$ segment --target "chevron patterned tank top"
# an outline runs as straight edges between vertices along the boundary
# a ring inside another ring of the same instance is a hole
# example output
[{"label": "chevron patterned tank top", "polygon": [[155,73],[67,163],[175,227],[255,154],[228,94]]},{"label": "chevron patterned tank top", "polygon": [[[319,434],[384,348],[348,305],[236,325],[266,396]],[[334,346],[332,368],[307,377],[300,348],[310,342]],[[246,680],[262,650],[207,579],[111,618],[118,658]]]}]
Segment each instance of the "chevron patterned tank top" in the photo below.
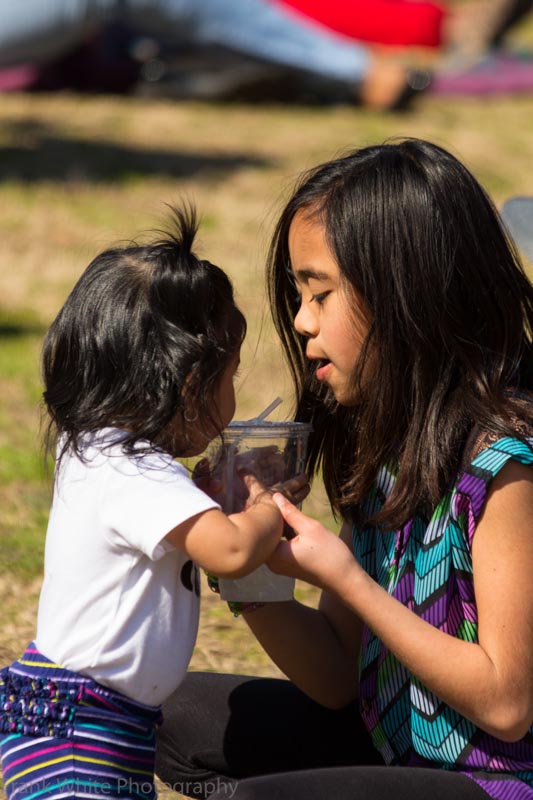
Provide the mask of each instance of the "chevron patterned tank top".
[{"label": "chevron patterned tank top", "polygon": [[[353,530],[353,554],[365,570],[392,595],[419,616],[440,630],[469,642],[477,642],[477,613],[473,583],[471,544],[490,481],[510,459],[533,466],[533,450],[518,439],[507,437],[486,446],[460,473],[452,491],[442,499],[429,522],[415,517],[400,530],[387,533],[375,529]],[[365,627],[359,665],[361,714],[376,746],[388,764],[433,767],[459,771],[473,779],[495,800],[533,800],[533,726],[521,741],[508,743],[490,736],[444,703],[409,673],[370,631]],[[377,511],[394,485],[395,475],[383,468],[364,508],[370,513]]]}]

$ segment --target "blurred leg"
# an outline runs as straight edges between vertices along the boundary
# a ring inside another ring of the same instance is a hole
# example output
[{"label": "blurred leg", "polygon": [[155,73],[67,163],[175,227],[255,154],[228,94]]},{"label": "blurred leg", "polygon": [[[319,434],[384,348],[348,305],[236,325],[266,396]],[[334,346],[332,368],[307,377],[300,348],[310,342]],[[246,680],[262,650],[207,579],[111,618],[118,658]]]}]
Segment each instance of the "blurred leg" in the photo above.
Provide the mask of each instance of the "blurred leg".
[{"label": "blurred leg", "polygon": [[[294,14],[270,0],[126,0],[133,22],[153,35],[164,34],[167,40],[170,34],[180,40],[205,46],[215,45],[264,62],[315,77],[317,81],[331,81],[333,95],[335,91],[333,84],[347,88],[348,95],[366,105],[382,109],[393,108],[429,85],[429,75],[414,75],[403,64],[377,57],[367,47]],[[175,21],[177,16],[182,20],[179,26]]]},{"label": "blurred leg", "polygon": [[345,82],[354,87],[364,76],[368,67],[368,49],[303,19],[267,0],[126,0],[131,21],[153,35],[175,36],[177,41],[190,41],[203,45],[218,45],[261,60]]},{"label": "blurred leg", "polygon": [[0,0],[0,66],[55,61],[86,40],[88,35],[105,23],[112,21],[122,22],[136,29],[137,33],[163,37],[178,48],[182,45],[217,46],[266,63],[339,84],[364,103],[379,108],[393,107],[409,83],[408,71],[401,65],[380,65],[371,57],[368,49],[312,23],[296,17],[289,11],[267,0],[45,0],[26,0],[14,5],[7,0]]},{"label": "blurred leg", "polygon": [[366,767],[362,766],[312,770],[274,775],[234,782],[231,787],[218,786],[213,794],[209,795],[209,800],[226,800],[231,797],[235,800],[428,800],[490,800],[489,796],[472,780],[463,775],[439,770],[403,767]]},{"label": "blurred leg", "polygon": [[88,34],[112,14],[117,4],[117,0],[23,0],[23,2],[12,2],[6,0],[0,3],[0,65],[46,62],[60,57],[84,40]]},{"label": "blurred leg", "polygon": [[470,2],[454,7],[448,19],[445,40],[450,49],[450,59],[452,63],[462,60],[467,62],[479,59],[491,49],[501,47],[507,32],[533,9],[533,0],[472,0]]},{"label": "blurred leg", "polygon": [[489,46],[494,47],[500,47],[507,32],[523,18],[533,10],[533,0],[500,0],[497,4],[497,14],[491,32],[489,39]]},{"label": "blurred leg", "polygon": [[190,673],[179,689],[163,707],[165,721],[158,734],[156,761],[156,772],[163,781],[190,796],[203,797],[221,782],[233,788],[237,779],[287,770],[301,770],[350,764],[383,764],[382,759],[375,750],[354,705],[338,711],[328,710],[308,698],[289,681],[207,673]]}]

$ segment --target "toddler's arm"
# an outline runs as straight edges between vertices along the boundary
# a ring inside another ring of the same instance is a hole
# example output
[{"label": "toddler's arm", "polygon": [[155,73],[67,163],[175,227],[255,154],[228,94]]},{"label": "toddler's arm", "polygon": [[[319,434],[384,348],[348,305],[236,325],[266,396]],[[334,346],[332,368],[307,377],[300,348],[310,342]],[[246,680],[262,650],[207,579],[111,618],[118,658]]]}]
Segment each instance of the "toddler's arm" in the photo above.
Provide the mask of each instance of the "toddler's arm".
[{"label": "toddler's arm", "polygon": [[[185,551],[193,561],[206,570],[221,577],[238,578],[248,574],[266,561],[276,547],[282,536],[284,523],[280,512],[272,498],[272,493],[266,490],[252,475],[244,476],[250,496],[247,508],[242,512],[227,516],[218,509],[207,510],[185,521],[169,532],[165,538],[176,547]],[[302,476],[291,481],[295,491],[301,486],[307,485],[307,478]]]}]

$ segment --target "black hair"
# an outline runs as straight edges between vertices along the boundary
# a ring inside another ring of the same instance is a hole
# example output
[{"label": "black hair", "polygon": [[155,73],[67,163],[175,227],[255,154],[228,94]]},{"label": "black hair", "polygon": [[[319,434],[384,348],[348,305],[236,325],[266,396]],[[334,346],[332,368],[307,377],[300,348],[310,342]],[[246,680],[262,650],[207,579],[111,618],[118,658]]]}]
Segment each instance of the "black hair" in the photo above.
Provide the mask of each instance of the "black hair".
[{"label": "black hair", "polygon": [[[187,455],[189,444],[186,420],[193,414],[196,424],[212,438],[221,430],[213,395],[223,372],[238,350],[246,333],[246,321],[235,304],[231,282],[219,267],[194,255],[192,248],[198,225],[194,207],[171,208],[171,231],[158,233],[155,241],[109,249],[97,256],[82,274],[47,333],[42,354],[45,405],[50,417],[45,439],[49,451],[59,435],[62,439],[61,457],[69,448],[82,458],[84,434],[112,426],[123,430],[122,447],[129,454],[161,449],[174,456]],[[176,434],[175,418],[181,419],[182,436]]]},{"label": "black hair", "polygon": [[[320,165],[303,176],[282,212],[273,237],[268,261],[268,290],[273,317],[291,367],[297,394],[297,419],[313,423],[307,469],[312,476],[321,466],[327,492],[335,512],[355,521],[363,521],[361,504],[382,466],[393,465],[398,471],[394,490],[372,522],[398,528],[416,513],[428,515],[458,474],[467,441],[475,428],[499,435],[516,435],[516,417],[531,422],[531,403],[522,396],[532,389],[533,289],[492,202],[468,169],[446,150],[423,140],[407,139],[399,142],[367,147]],[[347,295],[365,308],[370,327],[352,375],[355,401],[353,407],[339,407],[327,386],[315,381],[312,364],[305,360],[305,339],[292,326],[300,303],[294,291],[288,244],[290,224],[299,210],[324,225],[327,241],[338,266]]]}]

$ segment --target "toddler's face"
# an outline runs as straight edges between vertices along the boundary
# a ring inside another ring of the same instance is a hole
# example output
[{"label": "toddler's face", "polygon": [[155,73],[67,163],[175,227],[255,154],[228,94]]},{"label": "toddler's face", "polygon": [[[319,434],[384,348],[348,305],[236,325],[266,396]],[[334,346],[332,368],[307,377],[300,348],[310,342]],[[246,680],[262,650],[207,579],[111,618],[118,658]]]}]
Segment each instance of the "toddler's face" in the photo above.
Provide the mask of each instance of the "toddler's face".
[{"label": "toddler's face", "polygon": [[238,372],[238,368],[240,363],[240,347],[229,363],[222,375],[216,391],[214,400],[216,405],[217,412],[217,416],[220,421],[221,425],[220,431],[216,431],[216,435],[229,424],[235,414],[236,404],[234,380]]},{"label": "toddler's face", "polygon": [[236,406],[234,382],[240,361],[240,347],[224,370],[214,391],[212,402],[211,416],[214,422],[202,421],[197,414],[196,407],[188,408],[184,415],[177,414],[173,423],[174,433],[177,440],[187,441],[187,449],[182,451],[180,455],[190,457],[197,455],[203,452],[210,442],[217,437],[233,418]]}]

